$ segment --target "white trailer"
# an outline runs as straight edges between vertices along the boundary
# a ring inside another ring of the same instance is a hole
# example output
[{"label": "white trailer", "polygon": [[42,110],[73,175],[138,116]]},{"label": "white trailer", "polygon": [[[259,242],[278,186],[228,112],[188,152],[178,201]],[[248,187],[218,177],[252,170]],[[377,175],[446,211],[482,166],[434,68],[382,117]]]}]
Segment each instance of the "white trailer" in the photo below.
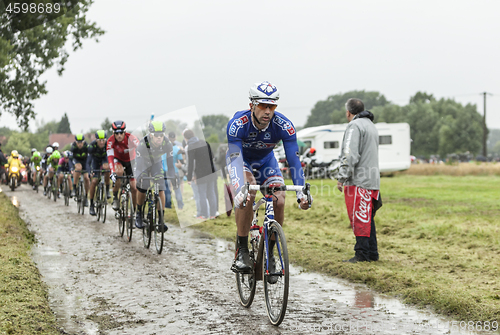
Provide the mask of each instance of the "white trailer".
[{"label": "white trailer", "polygon": [[[375,125],[379,134],[379,164],[380,172],[391,172],[409,169],[411,164],[410,153],[411,142],[410,135],[410,128],[408,123],[376,123]],[[304,143],[306,147],[312,147],[316,149],[316,154],[324,162],[328,162],[339,158],[343,137],[347,124],[336,124],[313,127],[303,129],[297,132],[297,138]]]}]

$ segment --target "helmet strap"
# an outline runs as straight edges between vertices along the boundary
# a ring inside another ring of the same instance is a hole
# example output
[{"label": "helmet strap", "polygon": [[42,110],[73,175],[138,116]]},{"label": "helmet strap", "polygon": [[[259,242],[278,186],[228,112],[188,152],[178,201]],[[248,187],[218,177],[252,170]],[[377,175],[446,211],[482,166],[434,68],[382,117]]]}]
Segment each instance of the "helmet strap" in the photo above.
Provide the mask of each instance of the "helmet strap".
[{"label": "helmet strap", "polygon": [[[262,125],[261,124],[256,117],[254,111],[254,109],[252,109],[252,116],[255,121],[258,125]],[[252,107],[255,108],[255,107],[257,104],[256,105],[253,101],[252,103]]]}]

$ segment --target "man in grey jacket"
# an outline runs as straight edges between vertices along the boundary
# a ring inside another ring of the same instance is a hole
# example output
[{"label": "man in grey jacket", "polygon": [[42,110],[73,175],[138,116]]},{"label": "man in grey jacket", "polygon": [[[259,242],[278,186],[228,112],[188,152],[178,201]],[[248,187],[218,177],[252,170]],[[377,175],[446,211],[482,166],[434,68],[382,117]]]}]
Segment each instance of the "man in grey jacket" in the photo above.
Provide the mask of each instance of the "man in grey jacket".
[{"label": "man in grey jacket", "polygon": [[378,132],[373,123],[374,116],[371,112],[365,111],[363,102],[358,99],[349,99],[346,104],[346,116],[349,122],[345,132],[342,146],[337,188],[341,191],[344,191],[346,206],[352,229],[356,238],[355,256],[345,262],[375,261],[379,260],[374,217],[376,212],[382,205],[379,189],[380,185],[380,178],[378,154],[379,137]]}]

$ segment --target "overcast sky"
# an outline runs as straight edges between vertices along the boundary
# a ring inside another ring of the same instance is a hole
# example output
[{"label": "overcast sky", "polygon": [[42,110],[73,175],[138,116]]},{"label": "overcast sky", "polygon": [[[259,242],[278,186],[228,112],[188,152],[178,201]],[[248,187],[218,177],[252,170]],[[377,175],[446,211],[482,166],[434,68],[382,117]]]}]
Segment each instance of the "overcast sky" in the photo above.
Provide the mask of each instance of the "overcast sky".
[{"label": "overcast sky", "polygon": [[[266,1],[203,0],[166,1],[97,0],[91,8],[87,16],[107,32],[98,42],[85,41],[83,49],[70,54],[63,77],[58,77],[54,68],[46,74],[48,94],[35,102],[36,119],[58,120],[67,112],[73,132],[97,128],[105,118],[122,119],[133,128],[148,119],[150,114],[161,115],[194,105],[199,115],[220,114],[231,116],[234,112],[248,107],[248,90],[252,83],[267,80],[276,85],[282,93],[278,110],[290,117],[295,126],[303,126],[315,103],[333,94],[354,90],[378,91],[395,104],[403,105],[418,91],[425,91],[437,97],[454,97],[458,102],[477,104],[479,113],[483,113],[482,91],[492,92],[487,101],[487,126],[500,129],[500,19],[500,0],[382,1],[303,1],[280,0]],[[2,125],[16,127],[13,118],[4,114],[0,120]]]}]

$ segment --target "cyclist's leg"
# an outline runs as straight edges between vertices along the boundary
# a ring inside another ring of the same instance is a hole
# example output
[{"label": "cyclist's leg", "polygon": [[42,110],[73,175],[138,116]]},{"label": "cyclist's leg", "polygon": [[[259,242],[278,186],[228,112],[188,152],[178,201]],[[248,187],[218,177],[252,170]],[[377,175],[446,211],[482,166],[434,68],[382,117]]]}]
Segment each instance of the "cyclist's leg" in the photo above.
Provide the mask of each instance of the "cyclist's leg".
[{"label": "cyclist's leg", "polygon": [[73,177],[74,175],[74,181],[73,186],[76,188],[78,185],[81,173],[82,168],[82,164],[77,162],[74,165],[74,172]]},{"label": "cyclist's leg", "polygon": [[130,187],[132,195],[132,199],[133,207],[136,208],[137,204],[137,200],[138,192],[136,184],[136,180],[135,179],[131,179],[130,182]]},{"label": "cyclist's leg", "polygon": [[60,189],[64,176],[63,172],[65,171],[59,166],[56,173],[57,175],[57,183],[58,189]]},{"label": "cyclist's leg", "polygon": [[[121,179],[116,179],[115,185],[113,187],[113,209],[118,211],[119,207],[118,193],[121,185]],[[115,172],[117,176],[122,177],[124,174],[124,170],[122,165],[119,161],[115,159],[114,161],[115,163]]]},{"label": "cyclist's leg", "polygon": [[140,229],[143,229],[144,227],[142,220],[144,205],[146,197],[146,193],[150,183],[149,180],[144,180],[143,177],[149,177],[149,169],[146,169],[139,173],[137,179],[137,192],[136,219],[135,226]]},{"label": "cyclist's leg", "polygon": [[[241,206],[235,208],[235,218],[237,226],[237,240],[238,248],[236,252],[236,257],[232,266],[232,271],[243,272],[247,272],[251,271],[252,267],[248,249],[248,239],[253,213],[252,207],[255,197],[256,191],[250,192],[250,201],[246,203],[245,207]],[[245,183],[248,182],[252,185],[256,185],[256,180],[251,171],[246,165],[244,168],[244,175]]]},{"label": "cyclist's leg", "polygon": [[97,185],[100,174],[99,167],[99,162],[93,159],[90,165],[91,170],[93,170],[93,174],[89,190],[88,197],[91,201],[91,205],[93,204],[93,200],[95,191],[95,188]]},{"label": "cyclist's leg", "polygon": [[[115,168],[115,172],[117,176],[122,177],[124,174],[124,168],[120,161],[119,161],[116,159],[114,159]],[[117,179],[117,180],[113,188],[113,195],[114,193],[115,197],[118,192],[121,185],[121,179]]]}]

